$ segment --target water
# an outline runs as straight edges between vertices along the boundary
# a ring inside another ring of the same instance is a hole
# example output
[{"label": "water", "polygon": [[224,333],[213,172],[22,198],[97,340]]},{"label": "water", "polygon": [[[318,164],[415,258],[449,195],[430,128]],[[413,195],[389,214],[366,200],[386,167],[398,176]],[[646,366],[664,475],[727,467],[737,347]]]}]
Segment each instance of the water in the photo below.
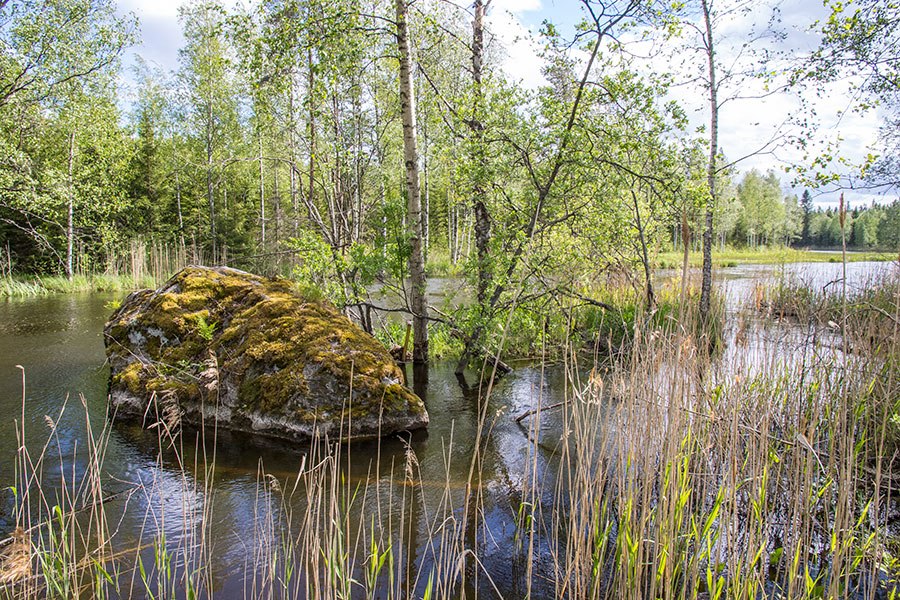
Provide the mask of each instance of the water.
[{"label": "water", "polygon": [[[781,265],[742,264],[735,267],[718,269],[717,275],[720,281],[725,284],[728,305],[734,306],[750,297],[753,286],[759,281],[775,281],[783,278],[804,283],[817,290],[826,289],[830,292],[840,290],[843,277],[844,265],[840,263],[790,263]],[[896,272],[897,262],[852,262],[846,264],[847,289],[849,294],[859,289],[874,278],[887,273]]]},{"label": "water", "polygon": [[[52,490],[78,479],[85,462],[87,427],[96,433],[106,427],[106,388],[108,376],[102,338],[102,327],[111,310],[106,304],[117,297],[109,294],[76,294],[0,301],[0,412],[0,486],[0,537],[14,528],[12,491],[19,426],[25,423],[25,442],[34,454],[50,436],[54,441],[43,472],[44,489]],[[405,479],[410,448],[418,462],[421,493],[380,506],[367,496],[351,508],[353,523],[366,522],[375,516],[398,531],[401,518],[408,519],[408,548],[415,561],[427,565],[435,558],[431,537],[435,529],[435,514],[449,488],[453,514],[459,515],[477,433],[480,407],[478,389],[456,378],[452,363],[436,363],[428,371],[407,372],[412,387],[425,401],[432,421],[427,431],[382,442],[351,446],[351,467],[344,473],[351,483],[374,490]],[[557,473],[556,442],[562,434],[560,410],[542,416],[541,444],[532,445],[527,431],[513,418],[541,403],[545,406],[562,401],[567,383],[562,366],[522,366],[495,385],[486,408],[491,434],[484,437],[480,484],[484,499],[482,518],[491,537],[480,546],[480,559],[505,597],[524,596],[523,566],[510,558],[515,539],[517,510],[532,467],[551,494]],[[291,486],[309,450],[219,433],[216,448],[213,505],[206,517],[213,556],[213,590],[216,598],[243,598],[247,593],[261,514],[304,511],[302,497],[285,507],[262,493],[269,484],[258,481],[261,468],[275,477],[281,486]],[[118,423],[110,428],[103,474],[105,495],[125,493],[142,483],[139,492],[117,496],[105,506],[117,528],[115,547],[121,551],[137,545],[143,529],[164,531],[170,545],[189,539],[203,519],[202,469],[190,464],[183,470],[172,452],[161,450],[157,433]],[[841,277],[841,264],[818,263],[780,267],[751,265],[719,270],[732,306],[760,279],[779,274],[781,268],[822,286]],[[892,263],[849,263],[848,286],[859,285],[873,274],[887,270]],[[199,432],[185,431],[183,457],[203,456]],[[420,596],[426,581],[420,580],[416,585]],[[438,292],[450,286],[444,280]],[[58,421],[53,431],[48,421]]]},{"label": "water", "polygon": [[[47,419],[57,421],[43,475],[43,488],[50,491],[80,478],[86,459],[87,418],[95,434],[105,426],[107,373],[102,335],[103,324],[112,311],[105,306],[115,297],[107,294],[74,294],[0,302],[0,408],[8,417],[0,421],[0,482],[4,487],[0,501],[0,537],[14,529],[12,485],[15,475],[17,425],[24,421],[26,446],[36,453],[52,433]],[[457,380],[452,363],[437,363],[427,371],[407,372],[412,386],[425,401],[432,419],[428,430],[411,436],[352,446],[350,480],[362,484],[372,480],[377,467],[379,482],[404,481],[408,444],[417,457],[424,495],[415,502],[390,506],[397,523],[402,511],[416,519],[409,545],[420,559],[430,560],[425,549],[432,526],[428,513],[439,506],[449,471],[455,504],[460,507],[479,421],[478,391]],[[201,521],[200,506],[203,471],[188,464],[186,479],[172,452],[160,452],[157,433],[118,423],[111,427],[104,466],[105,496],[129,491],[134,484],[143,484],[140,492],[111,500],[105,507],[114,522],[124,515],[117,534],[117,549],[137,546],[144,521],[161,522],[169,544],[176,544]],[[209,518],[213,554],[216,598],[244,597],[248,561],[255,549],[247,543],[257,534],[254,516],[260,512],[258,474],[260,467],[287,486],[294,480],[307,450],[220,433],[216,450],[213,508]],[[486,441],[482,483],[487,505],[486,521],[504,548],[512,544],[515,489],[519,489],[528,464],[529,441],[523,430],[512,417],[535,406],[541,393],[545,404],[557,401],[564,386],[562,370],[524,367],[496,384],[486,411],[495,418],[492,434]],[[505,549],[493,561],[488,550],[483,559],[501,581],[514,582]],[[199,433],[185,432],[185,456],[194,457]],[[540,470],[552,463],[552,451],[541,450]],[[543,421],[545,430],[558,429],[558,423],[549,415]],[[302,513],[301,500],[295,508]]]}]

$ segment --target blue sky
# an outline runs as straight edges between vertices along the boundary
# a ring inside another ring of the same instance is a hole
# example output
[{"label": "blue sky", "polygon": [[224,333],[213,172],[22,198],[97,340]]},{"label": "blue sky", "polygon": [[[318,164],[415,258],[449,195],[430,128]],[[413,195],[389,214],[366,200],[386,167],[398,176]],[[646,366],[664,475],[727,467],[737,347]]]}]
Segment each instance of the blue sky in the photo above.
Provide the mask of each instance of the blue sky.
[{"label": "blue sky", "polygon": [[119,10],[123,13],[133,12],[140,20],[140,43],[129,51],[128,63],[133,63],[133,55],[138,54],[146,60],[157,64],[165,70],[171,70],[177,67],[178,50],[183,42],[180,25],[177,19],[177,13],[181,0],[119,0]]}]

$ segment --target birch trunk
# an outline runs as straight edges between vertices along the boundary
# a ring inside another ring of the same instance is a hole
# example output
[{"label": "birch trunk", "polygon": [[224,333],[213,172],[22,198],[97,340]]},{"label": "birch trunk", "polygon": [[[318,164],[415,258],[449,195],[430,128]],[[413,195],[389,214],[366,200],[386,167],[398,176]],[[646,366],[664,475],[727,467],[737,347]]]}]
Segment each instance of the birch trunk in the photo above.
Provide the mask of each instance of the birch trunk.
[{"label": "birch trunk", "polygon": [[648,310],[652,309],[655,304],[655,299],[652,282],[652,276],[645,237],[640,216],[640,209],[637,196],[632,188],[631,193],[634,207],[636,223],[641,247],[641,258],[645,274],[646,306]]},{"label": "birch trunk", "polygon": [[422,130],[423,134],[423,168],[424,198],[423,215],[422,219],[423,223],[423,249],[426,259],[430,249],[430,196],[428,156],[429,144],[427,125],[427,112],[424,116],[425,119]]},{"label": "birch trunk", "polygon": [[173,154],[174,176],[175,184],[176,204],[178,221],[179,235],[179,239],[182,251],[185,249],[184,226],[181,199],[181,193],[179,175],[179,171],[175,146],[173,141]]},{"label": "birch trunk", "polygon": [[412,247],[409,259],[409,266],[411,282],[410,297],[410,308],[413,314],[414,332],[413,359],[414,363],[425,363],[428,358],[428,337],[425,295],[426,280],[423,247],[423,232],[416,135],[415,100],[411,77],[411,57],[407,19],[408,11],[407,0],[395,0],[398,45],[400,64],[400,97],[404,142],[404,160],[408,198],[408,224]]},{"label": "birch trunk", "polygon": [[477,260],[477,299],[480,311],[484,312],[491,276],[488,252],[491,236],[491,219],[486,204],[486,188],[487,162],[484,144],[484,126],[482,122],[482,116],[484,100],[483,83],[483,23],[485,8],[482,0],[475,0],[474,7],[472,57],[474,88],[474,103],[470,125],[472,132],[472,144],[476,169],[473,184],[473,201],[474,229]]},{"label": "birch trunk", "polygon": [[335,244],[343,249],[345,215],[344,212],[341,179],[343,168],[340,155],[342,142],[339,129],[339,118],[336,93],[332,95],[332,133],[334,141],[334,166],[332,170],[332,196],[333,200],[329,205],[333,215],[331,220],[333,224]]},{"label": "birch trunk", "polygon": [[211,252],[211,263],[216,264],[216,234],[215,217],[214,194],[214,188],[212,172],[212,135],[211,108],[210,108],[208,117],[206,143],[206,187],[209,216],[209,220]]},{"label": "birch trunk", "polygon": [[705,226],[703,236],[703,258],[700,305],[700,317],[703,322],[708,318],[710,307],[712,264],[711,252],[713,229],[713,212],[716,201],[715,183],[718,128],[718,109],[714,43],[712,27],[710,0],[701,0],[706,32],[706,48],[708,63],[710,115],[710,140],[709,159],[707,173],[709,192],[705,216]]},{"label": "birch trunk", "polygon": [[68,170],[67,218],[66,238],[67,242],[66,267],[66,274],[69,281],[72,281],[74,276],[73,260],[74,250],[74,179],[73,175],[74,167],[74,154],[75,132],[74,128],[69,137]]},{"label": "birch trunk", "polygon": [[[524,238],[511,253],[509,263],[505,271],[505,278],[510,279],[522,258],[535,233],[546,201],[566,161],[566,152],[571,139],[571,135],[592,67],[597,56],[603,39],[614,26],[627,16],[627,12],[616,16],[606,25],[597,31],[597,36],[576,91],[567,122],[561,133],[546,181],[542,184],[536,183],[537,199],[529,223],[524,232]],[[466,337],[464,349],[456,368],[456,373],[461,374],[469,360],[480,348],[481,340],[487,326],[486,320],[481,320],[475,324],[472,332]],[[505,289],[504,284],[493,285],[493,289],[486,301],[485,311],[493,311]]]},{"label": "birch trunk", "polygon": [[293,238],[299,237],[299,209],[297,193],[297,184],[295,170],[296,149],[295,146],[295,124],[294,101],[294,78],[292,74],[290,83],[289,96],[289,158],[290,162],[289,175],[289,185],[291,205],[293,213],[292,226]]},{"label": "birch trunk", "polygon": [[282,211],[281,202],[278,179],[278,161],[272,160],[272,175],[273,179],[272,194],[273,211],[274,227],[272,233],[273,246],[277,249],[281,239],[282,217]]},{"label": "birch trunk", "polygon": [[472,214],[476,253],[476,271],[477,275],[476,294],[478,317],[473,334],[466,339],[465,347],[456,367],[456,373],[461,374],[476,352],[484,326],[491,317],[493,303],[488,304],[488,295],[491,278],[491,269],[489,253],[491,234],[491,218],[486,205],[487,165],[482,117],[484,100],[483,83],[483,23],[485,6],[482,0],[475,0],[474,9],[472,47],[472,69],[474,89],[474,99],[470,123],[471,135],[469,142],[473,162],[476,166],[472,184]]},{"label": "birch trunk", "polygon": [[309,145],[308,184],[308,199],[307,206],[310,219],[313,220],[313,208],[315,205],[314,182],[315,160],[316,149],[315,122],[314,87],[314,74],[312,49],[308,49],[308,86],[307,93],[309,97],[308,127]]},{"label": "birch trunk", "polygon": [[354,204],[353,235],[352,242],[359,243],[361,237],[363,216],[362,197],[362,187],[363,183],[361,157],[363,150],[362,133],[363,125],[361,99],[358,94],[354,101],[354,107],[356,114],[356,142],[354,152],[354,174],[355,178],[354,195]]},{"label": "birch trunk", "polygon": [[258,150],[259,172],[259,206],[260,232],[261,250],[265,253],[266,243],[266,220],[264,196],[264,178],[263,149],[262,128],[260,124],[258,135]]},{"label": "birch trunk", "polygon": [[456,226],[454,217],[456,212],[451,202],[451,195],[452,179],[451,181],[451,185],[447,187],[446,196],[448,227],[448,245],[451,264],[456,264],[455,231]]}]

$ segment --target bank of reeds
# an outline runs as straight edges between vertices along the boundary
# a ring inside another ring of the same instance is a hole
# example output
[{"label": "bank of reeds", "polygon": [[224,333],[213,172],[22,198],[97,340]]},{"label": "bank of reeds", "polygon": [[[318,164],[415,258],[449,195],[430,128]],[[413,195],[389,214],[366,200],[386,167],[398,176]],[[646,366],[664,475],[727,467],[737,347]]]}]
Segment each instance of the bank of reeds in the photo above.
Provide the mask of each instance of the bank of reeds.
[{"label": "bank of reeds", "polygon": [[90,292],[116,292],[156,286],[189,263],[199,264],[204,258],[199,251],[172,245],[133,240],[126,251],[108,256],[103,268],[91,268],[85,260],[77,260],[75,272],[71,278],[64,275],[32,275],[16,274],[11,267],[0,274],[0,297],[17,297],[40,296],[61,293]]},{"label": "bank of reeds", "polygon": [[62,293],[89,292],[118,292],[157,286],[159,282],[155,277],[148,275],[138,278],[129,274],[121,275],[113,275],[101,273],[90,275],[75,275],[71,280],[63,276],[37,276],[30,278],[22,278],[16,277],[5,279],[0,279],[0,297],[20,297],[41,296]]},{"label": "bank of reeds", "polygon": [[[839,349],[861,343],[851,330],[840,344],[823,347],[798,327],[775,339],[742,332],[728,353],[712,354],[686,312],[664,316],[674,326],[663,336],[650,318],[635,318],[630,352],[616,363],[595,363],[572,344],[564,355],[567,383],[563,402],[535,408],[522,422],[530,453],[515,489],[506,491],[504,503],[485,481],[486,447],[497,419],[510,417],[489,409],[490,382],[484,383],[473,455],[459,456],[455,440],[445,440],[445,482],[424,482],[412,446],[401,453],[402,469],[381,470],[381,445],[363,455],[341,444],[313,443],[292,476],[279,478],[259,469],[253,539],[243,578],[247,598],[457,598],[461,597],[746,599],[751,598],[872,598],[896,596],[898,540],[891,535],[898,509],[900,414],[897,363],[872,353],[850,354]],[[59,487],[44,488],[41,473],[53,451],[54,428],[44,449],[20,447],[16,487],[18,530],[5,545],[2,597],[212,597],[216,558],[207,540],[215,499],[215,445],[186,450],[175,418],[158,425],[160,459],[180,469],[184,504],[170,513],[158,508],[163,487],[144,481],[128,493],[146,496],[143,531],[139,539],[119,540],[107,499],[102,465],[109,425],[88,422],[87,461],[78,478],[64,476]],[[484,558],[495,550],[520,567],[515,582],[501,579]],[[516,529],[513,547],[492,548],[502,538],[487,515],[499,510]],[[167,540],[165,519],[182,519],[180,541]],[[366,478],[351,478],[350,463],[371,460]],[[451,479],[451,465],[469,465],[463,481]],[[562,425],[549,431],[541,424],[557,413]],[[441,486],[438,495],[424,493],[425,484]],[[862,311],[859,318],[885,317],[876,311]],[[538,468],[541,461],[553,461],[555,469]],[[886,344],[900,343],[896,330]]]},{"label": "bank of reeds", "polygon": [[[774,265],[790,263],[817,263],[821,262],[840,263],[844,258],[840,249],[816,250],[799,249],[782,246],[762,246],[755,248],[727,246],[723,248],[713,250],[713,262],[720,267],[732,267],[741,264],[769,264]],[[845,258],[849,262],[874,261],[892,261],[897,259],[897,253],[893,251],[848,251]],[[683,258],[682,249],[661,252],[655,257],[654,262],[657,268],[677,269],[681,267]],[[694,267],[702,266],[702,250],[698,248],[689,252],[689,264]]]},{"label": "bank of reeds", "polygon": [[840,279],[821,284],[814,284],[800,277],[784,275],[770,282],[761,282],[755,287],[752,304],[756,311],[775,317],[787,317],[842,333],[847,332],[846,340],[857,350],[869,352],[892,349],[890,342],[895,330],[897,315],[900,310],[900,269],[895,265],[892,269],[866,278],[860,283],[846,287]]},{"label": "bank of reeds", "polygon": [[[787,342],[744,361],[738,352],[723,374],[688,337],[647,339],[611,396],[603,392],[610,385],[593,375],[574,388],[566,430],[574,432],[561,442],[562,463],[569,465],[564,485],[551,506],[542,506],[534,521],[548,523],[543,535],[562,538],[555,555],[556,597],[675,598],[872,598],[894,594],[896,543],[886,531],[895,510],[897,407],[896,372],[885,378],[884,364]],[[608,406],[604,419],[597,418],[598,406]]]}]

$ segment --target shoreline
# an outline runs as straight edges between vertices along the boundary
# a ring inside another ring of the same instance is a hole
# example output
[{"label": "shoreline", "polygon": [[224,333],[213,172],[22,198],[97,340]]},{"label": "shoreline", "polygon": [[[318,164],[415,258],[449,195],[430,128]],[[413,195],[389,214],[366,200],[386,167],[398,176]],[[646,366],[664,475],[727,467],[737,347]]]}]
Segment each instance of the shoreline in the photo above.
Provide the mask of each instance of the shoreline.
[{"label": "shoreline", "polygon": [[[136,278],[130,275],[101,274],[77,275],[70,281],[65,276],[49,275],[16,275],[0,278],[0,298],[20,298],[73,293],[96,292],[121,292],[154,287],[162,283],[147,275]],[[841,250],[779,248],[781,249],[743,250],[728,249],[712,253],[715,268],[725,268],[748,264],[769,264],[842,262]],[[897,254],[890,252],[847,250],[847,262],[884,262],[897,260]],[[677,269],[682,266],[683,254],[675,251],[661,252],[651,261],[655,269]],[[432,277],[446,276],[446,267],[440,259],[433,263],[429,262],[425,265]],[[702,265],[702,252],[689,252],[688,266],[695,267]]]}]

